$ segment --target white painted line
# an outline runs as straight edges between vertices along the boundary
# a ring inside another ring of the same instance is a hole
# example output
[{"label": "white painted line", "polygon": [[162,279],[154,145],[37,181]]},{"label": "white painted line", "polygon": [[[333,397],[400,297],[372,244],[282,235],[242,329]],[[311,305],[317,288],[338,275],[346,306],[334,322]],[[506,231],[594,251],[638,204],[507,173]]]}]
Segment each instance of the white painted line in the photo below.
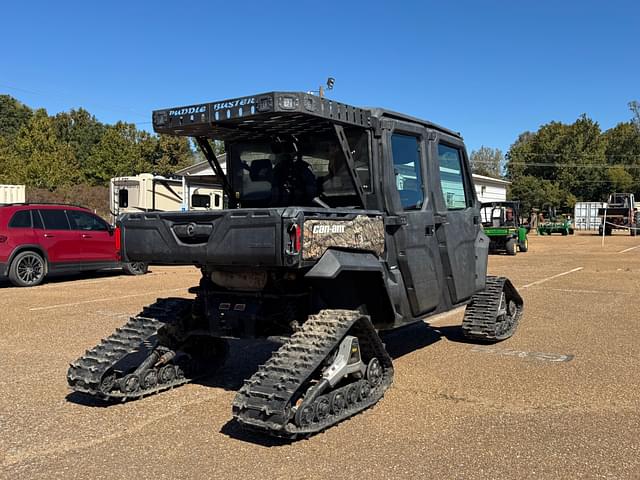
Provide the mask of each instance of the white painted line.
[{"label": "white painted line", "polygon": [[144,296],[153,295],[167,292],[180,291],[185,291],[188,289],[184,288],[178,288],[163,290],[123,296],[94,299],[71,303],[46,306],[40,307],[30,308],[29,311],[38,311],[59,308],[75,306],[85,304],[108,301],[137,297]]},{"label": "white painted line", "polygon": [[620,251],[617,253],[623,253],[633,250],[637,248],[640,248],[640,245],[636,245],[638,246],[631,247]]},{"label": "white painted line", "polygon": [[577,267],[573,269],[565,272],[564,272],[548,277],[536,281],[522,286],[519,288],[528,288],[532,286],[540,284],[556,278],[576,272],[581,270],[585,267]]},{"label": "white painted line", "polygon": [[629,292],[610,291],[602,290],[594,290],[572,289],[568,289],[552,288],[548,290],[569,293],[581,293],[594,294],[617,295],[636,295],[635,293]]}]

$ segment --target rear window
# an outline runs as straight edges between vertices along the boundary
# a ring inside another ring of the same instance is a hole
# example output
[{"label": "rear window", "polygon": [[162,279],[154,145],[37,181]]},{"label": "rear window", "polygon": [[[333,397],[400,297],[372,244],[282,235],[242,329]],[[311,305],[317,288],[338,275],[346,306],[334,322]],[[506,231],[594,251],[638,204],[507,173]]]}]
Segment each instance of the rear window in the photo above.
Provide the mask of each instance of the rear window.
[{"label": "rear window", "polygon": [[11,219],[8,227],[17,228],[32,228],[31,218],[31,214],[29,210],[23,210],[15,213]]},{"label": "rear window", "polygon": [[57,230],[68,230],[70,229],[68,220],[64,210],[40,210],[41,215],[46,229]]}]

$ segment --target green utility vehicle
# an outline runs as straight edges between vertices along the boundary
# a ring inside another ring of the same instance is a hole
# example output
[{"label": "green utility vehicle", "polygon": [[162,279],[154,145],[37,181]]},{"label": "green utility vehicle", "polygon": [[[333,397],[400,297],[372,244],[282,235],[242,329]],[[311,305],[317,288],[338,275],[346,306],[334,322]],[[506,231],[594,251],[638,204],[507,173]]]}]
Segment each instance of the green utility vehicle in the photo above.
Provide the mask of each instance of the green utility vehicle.
[{"label": "green utility vehicle", "polygon": [[571,220],[563,216],[551,220],[540,223],[537,228],[538,235],[550,235],[554,233],[559,233],[564,236],[574,234],[574,229]]},{"label": "green utility vehicle", "polygon": [[516,255],[517,249],[525,253],[528,249],[528,241],[527,237],[528,229],[524,226],[520,225],[519,216],[519,202],[507,201],[502,201],[498,202],[493,202],[483,203],[481,207],[481,215],[484,232],[490,239],[490,244],[489,251],[494,252],[505,251],[509,255]]}]

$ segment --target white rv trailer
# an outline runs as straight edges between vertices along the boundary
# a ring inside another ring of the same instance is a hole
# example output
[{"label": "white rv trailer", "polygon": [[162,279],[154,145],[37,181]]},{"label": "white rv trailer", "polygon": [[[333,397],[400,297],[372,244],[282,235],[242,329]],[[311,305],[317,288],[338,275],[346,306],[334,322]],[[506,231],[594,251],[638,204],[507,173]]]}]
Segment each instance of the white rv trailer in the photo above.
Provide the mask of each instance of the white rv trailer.
[{"label": "white rv trailer", "polygon": [[123,213],[147,211],[178,211],[223,209],[223,192],[220,186],[202,177],[177,177],[173,178],[144,173],[138,175],[112,178],[110,182],[110,211],[114,218]]}]

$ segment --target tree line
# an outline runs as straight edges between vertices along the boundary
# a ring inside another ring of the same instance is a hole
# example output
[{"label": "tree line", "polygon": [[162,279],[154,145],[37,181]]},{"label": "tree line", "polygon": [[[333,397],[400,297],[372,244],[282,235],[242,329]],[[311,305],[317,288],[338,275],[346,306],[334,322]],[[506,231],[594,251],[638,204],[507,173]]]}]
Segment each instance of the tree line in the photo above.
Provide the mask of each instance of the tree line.
[{"label": "tree line", "polygon": [[[67,201],[73,193],[88,192],[107,186],[110,178],[146,172],[168,175],[201,159],[187,138],[153,134],[137,128],[135,124],[120,121],[114,124],[104,124],[82,107],[50,116],[44,109],[32,109],[9,95],[0,95],[0,183],[26,184],[29,192],[42,192],[38,198],[31,197],[31,201]],[[604,132],[594,120],[584,114],[571,124],[553,121],[543,125],[536,132],[523,132],[504,155],[499,149],[483,147],[471,153],[470,160],[474,173],[511,180],[508,197],[520,200],[525,215],[535,208],[545,211],[549,207],[568,210],[578,201],[603,201],[610,192],[631,192],[640,198],[640,103],[629,102],[633,117]],[[91,205],[91,201],[78,197],[77,202]],[[102,209],[102,200],[95,200],[98,209]],[[224,151],[218,143],[215,150]]]},{"label": "tree line", "polygon": [[135,124],[120,121],[114,124],[104,124],[82,107],[50,116],[45,109],[32,109],[9,95],[0,95],[0,183],[24,184],[37,189],[45,189],[52,192],[77,185],[107,186],[110,178],[146,172],[168,175],[195,162],[198,158],[187,138],[153,134],[137,128]]},{"label": "tree line", "polygon": [[640,198],[640,107],[637,102],[631,102],[629,106],[633,114],[632,120],[618,123],[614,128],[603,131],[598,123],[584,114],[571,124],[553,121],[543,125],[537,131],[521,133],[504,156],[500,150],[483,147],[470,155],[473,172],[496,177],[506,177],[511,183],[508,194],[509,198],[519,200],[525,215],[535,208],[544,211],[551,207],[566,211],[571,210],[577,201],[606,201],[608,194],[614,192],[629,192]]}]

